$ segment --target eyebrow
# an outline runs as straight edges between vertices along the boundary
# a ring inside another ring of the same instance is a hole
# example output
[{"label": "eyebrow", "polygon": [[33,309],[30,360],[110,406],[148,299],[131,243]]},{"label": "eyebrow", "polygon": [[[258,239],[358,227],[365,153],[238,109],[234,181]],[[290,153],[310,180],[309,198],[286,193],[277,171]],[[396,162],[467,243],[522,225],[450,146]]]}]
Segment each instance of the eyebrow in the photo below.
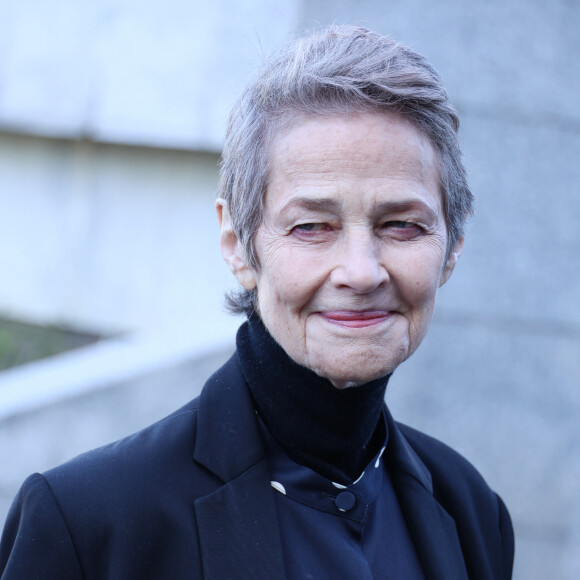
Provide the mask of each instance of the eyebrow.
[{"label": "eyebrow", "polygon": [[321,198],[299,197],[295,197],[282,207],[281,212],[296,206],[312,211],[322,211],[338,213],[341,209],[342,205],[341,202],[333,198]]},{"label": "eyebrow", "polygon": [[[317,211],[339,213],[342,207],[342,203],[336,199],[327,197],[323,198],[297,197],[292,199],[281,209],[281,213],[293,207],[300,207],[312,211]],[[436,212],[430,205],[420,200],[410,199],[408,200],[387,201],[376,204],[373,209],[373,213],[377,215],[403,212],[411,210],[417,210],[428,211],[432,217],[436,217]]]},{"label": "eyebrow", "polygon": [[413,210],[428,211],[432,217],[436,217],[437,213],[430,205],[420,200],[412,199],[407,200],[393,201],[381,202],[374,207],[375,214],[381,214],[398,213]]}]

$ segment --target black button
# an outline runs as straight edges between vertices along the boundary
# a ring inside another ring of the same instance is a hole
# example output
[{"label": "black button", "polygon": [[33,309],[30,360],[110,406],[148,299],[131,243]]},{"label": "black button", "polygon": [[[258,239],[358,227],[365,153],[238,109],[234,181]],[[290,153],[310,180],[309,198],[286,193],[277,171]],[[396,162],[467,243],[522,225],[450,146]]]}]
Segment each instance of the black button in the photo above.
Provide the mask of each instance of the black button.
[{"label": "black button", "polygon": [[354,494],[348,491],[341,492],[336,498],[335,503],[336,507],[341,511],[345,512],[353,508],[356,502],[356,499]]}]

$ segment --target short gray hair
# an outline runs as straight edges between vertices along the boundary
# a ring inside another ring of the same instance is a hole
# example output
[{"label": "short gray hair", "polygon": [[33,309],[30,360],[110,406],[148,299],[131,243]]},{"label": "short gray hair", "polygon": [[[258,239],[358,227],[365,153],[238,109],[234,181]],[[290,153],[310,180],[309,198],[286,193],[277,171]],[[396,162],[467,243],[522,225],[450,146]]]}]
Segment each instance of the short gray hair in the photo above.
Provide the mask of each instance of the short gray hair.
[{"label": "short gray hair", "polygon": [[[260,266],[254,245],[255,236],[262,220],[265,195],[268,187],[268,152],[275,137],[298,115],[323,115],[389,111],[406,119],[429,139],[438,156],[441,189],[449,241],[447,250],[449,254],[463,235],[466,218],[472,213],[473,197],[468,185],[457,138],[459,119],[438,74],[425,58],[389,37],[355,26],[331,26],[296,39],[272,55],[242,93],[231,112],[220,167],[219,195],[225,200],[231,215],[233,229],[244,249],[249,265],[258,271]],[[242,290],[226,296],[229,311],[250,315],[257,308],[255,291]]]}]

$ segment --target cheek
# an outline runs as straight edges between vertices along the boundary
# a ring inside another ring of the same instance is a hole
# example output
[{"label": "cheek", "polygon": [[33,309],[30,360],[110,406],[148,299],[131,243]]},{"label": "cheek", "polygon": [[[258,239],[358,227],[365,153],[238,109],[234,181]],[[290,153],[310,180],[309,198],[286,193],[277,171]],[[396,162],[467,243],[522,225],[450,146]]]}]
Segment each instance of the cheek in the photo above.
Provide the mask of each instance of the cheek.
[{"label": "cheek", "polygon": [[295,309],[301,302],[302,294],[301,289],[296,276],[292,269],[286,271],[275,268],[270,263],[270,267],[263,269],[261,274],[258,279],[257,287],[258,291],[258,306],[262,315],[271,317],[282,318],[285,312]]},{"label": "cheek", "polygon": [[441,271],[439,265],[439,261],[419,261],[412,267],[409,266],[404,289],[405,298],[410,305],[418,310],[432,310],[437,290],[439,286],[440,275]]},{"label": "cheek", "polygon": [[432,301],[436,293],[438,286],[438,279],[434,277],[431,277],[427,279],[416,279],[413,287],[415,300],[418,302],[423,302],[427,303]]},{"label": "cheek", "polygon": [[320,252],[304,251],[299,251],[288,245],[272,245],[264,246],[265,251],[261,260],[263,265],[257,282],[259,299],[287,310],[299,311],[310,303],[316,296],[328,277],[328,261]]}]

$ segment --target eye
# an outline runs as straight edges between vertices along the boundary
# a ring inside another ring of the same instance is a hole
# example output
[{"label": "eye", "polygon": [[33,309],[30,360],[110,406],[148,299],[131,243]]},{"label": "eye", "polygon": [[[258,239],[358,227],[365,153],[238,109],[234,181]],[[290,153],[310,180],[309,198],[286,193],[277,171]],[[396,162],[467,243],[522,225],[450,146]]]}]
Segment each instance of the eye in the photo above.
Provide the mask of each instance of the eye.
[{"label": "eye", "polygon": [[332,226],[327,223],[321,222],[311,222],[307,223],[298,224],[292,228],[291,233],[296,239],[311,242],[324,242],[328,241],[333,232]]},{"label": "eye", "polygon": [[384,223],[383,228],[387,230],[388,234],[396,239],[407,240],[413,239],[420,236],[424,232],[424,228],[416,223],[400,220],[392,220]]},{"label": "eye", "polygon": [[406,229],[415,226],[413,223],[404,221],[391,221],[384,224],[391,227],[401,228]]},{"label": "eye", "polygon": [[296,226],[295,225],[295,229],[306,232],[321,231],[327,229],[327,228],[326,224],[320,223],[303,223],[305,224],[300,224]]}]

